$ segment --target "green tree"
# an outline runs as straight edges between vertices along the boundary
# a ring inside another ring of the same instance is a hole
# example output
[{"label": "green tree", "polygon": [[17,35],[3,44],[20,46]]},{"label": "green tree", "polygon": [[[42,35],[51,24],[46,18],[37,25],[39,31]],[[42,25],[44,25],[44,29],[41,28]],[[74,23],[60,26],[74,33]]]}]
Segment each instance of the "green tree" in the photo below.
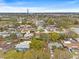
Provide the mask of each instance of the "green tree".
[{"label": "green tree", "polygon": [[37,59],[34,57],[36,56],[32,54],[34,53],[30,50],[31,51],[27,51],[24,53],[24,57],[21,59],[25,58],[23,59]]},{"label": "green tree", "polygon": [[5,39],[5,41],[10,42],[12,40],[11,37],[8,36],[8,37],[3,38]]},{"label": "green tree", "polygon": [[58,41],[60,38],[60,34],[55,32],[51,33],[50,34],[51,40],[54,41]]},{"label": "green tree", "polygon": [[69,59],[73,56],[65,49],[61,50],[62,49],[55,49],[54,52],[54,59]]},{"label": "green tree", "polygon": [[13,33],[10,35],[11,39],[17,39],[17,37],[16,33]]},{"label": "green tree", "polygon": [[43,41],[49,41],[50,37],[48,33],[43,33],[40,35],[40,39],[41,37]]},{"label": "green tree", "polygon": [[50,17],[47,21],[47,24],[50,25],[54,24],[54,20],[51,18]]},{"label": "green tree", "polygon": [[57,20],[55,20],[55,22],[57,27],[62,28],[60,27],[65,28],[70,28],[70,25],[73,25],[73,21],[71,19],[65,18],[61,18]]},{"label": "green tree", "polygon": [[63,33],[60,34],[60,39],[63,40],[68,37],[67,36],[67,35]]},{"label": "green tree", "polygon": [[4,58],[4,53],[1,49],[0,52],[0,58]]},{"label": "green tree", "polygon": [[78,34],[72,31],[71,31],[67,33],[66,32],[66,36],[69,38],[78,38],[79,37]]},{"label": "green tree", "polygon": [[8,51],[5,55],[5,59],[22,59],[23,57],[22,58],[22,53],[21,52],[17,52],[14,50],[10,50],[12,51]]},{"label": "green tree", "polygon": [[71,36],[71,38],[78,38],[78,34],[74,32],[73,32]]},{"label": "green tree", "polygon": [[33,39],[30,44],[30,46],[33,50],[34,49],[38,50],[44,48],[44,41],[40,41],[40,40]]},{"label": "green tree", "polygon": [[38,59],[36,58],[43,59],[50,59],[50,55],[49,51],[41,50],[43,49],[37,50],[32,49],[28,50],[24,52],[17,52],[16,50],[12,50],[7,52],[4,57],[4,59]]}]

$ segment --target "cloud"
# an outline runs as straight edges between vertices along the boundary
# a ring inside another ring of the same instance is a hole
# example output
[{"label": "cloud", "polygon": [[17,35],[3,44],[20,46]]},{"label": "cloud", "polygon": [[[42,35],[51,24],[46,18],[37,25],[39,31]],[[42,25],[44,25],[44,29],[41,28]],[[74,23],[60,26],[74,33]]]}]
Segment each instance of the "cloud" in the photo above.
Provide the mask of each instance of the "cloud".
[{"label": "cloud", "polygon": [[[9,5],[7,3],[6,4],[4,0],[0,0],[0,12],[5,12],[3,13],[9,12],[14,13],[18,12],[17,13],[21,12],[19,13],[26,13],[28,8],[29,10],[29,12],[79,12],[79,8],[75,8],[75,7],[70,9],[66,8],[62,9],[63,8],[58,8],[54,9],[56,8],[53,9],[49,7],[28,7],[20,6],[20,5],[24,5],[29,4],[34,2],[21,2],[19,1],[15,3],[13,3]],[[77,3],[79,1],[77,0],[72,0],[74,1],[69,1],[69,3]],[[15,5],[19,5],[19,6],[15,6]]]},{"label": "cloud", "polygon": [[25,7],[27,8],[23,7],[14,7],[8,6],[4,6],[0,8],[0,12],[5,12],[3,13],[9,12],[14,13],[18,12],[16,13],[26,13],[28,8],[30,13],[31,11],[32,13],[35,12],[79,12],[79,8],[75,9],[55,9],[57,10],[53,9],[50,9],[42,7]]},{"label": "cloud", "polygon": [[40,7],[19,7],[9,6],[4,5],[0,6],[0,12],[27,12],[27,10],[28,8],[30,12],[40,12],[44,10],[45,11],[47,9]]}]

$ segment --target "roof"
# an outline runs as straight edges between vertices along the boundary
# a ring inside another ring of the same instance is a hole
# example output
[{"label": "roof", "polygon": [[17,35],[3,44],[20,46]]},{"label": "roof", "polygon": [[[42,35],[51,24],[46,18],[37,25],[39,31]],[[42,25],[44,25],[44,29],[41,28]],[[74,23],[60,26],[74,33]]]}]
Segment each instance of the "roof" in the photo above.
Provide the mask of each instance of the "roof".
[{"label": "roof", "polygon": [[76,39],[79,43],[79,38],[75,38],[75,41]]},{"label": "roof", "polygon": [[66,46],[69,48],[79,48],[79,43],[77,42],[73,43],[69,41],[65,41],[67,42],[63,43],[65,47]]},{"label": "roof", "polygon": [[78,34],[79,34],[79,28],[71,28],[72,30]]},{"label": "roof", "polygon": [[30,47],[29,43],[31,43],[31,41],[25,41],[23,42],[22,42],[16,45],[15,46],[16,49],[21,49],[30,48]]}]

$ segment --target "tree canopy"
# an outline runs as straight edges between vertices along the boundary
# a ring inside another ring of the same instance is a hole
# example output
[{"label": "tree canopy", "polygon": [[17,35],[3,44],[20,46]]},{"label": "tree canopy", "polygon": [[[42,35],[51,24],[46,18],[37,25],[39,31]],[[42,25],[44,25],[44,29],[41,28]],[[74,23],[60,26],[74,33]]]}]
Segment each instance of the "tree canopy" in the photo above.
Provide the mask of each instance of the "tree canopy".
[{"label": "tree canopy", "polygon": [[51,33],[50,34],[51,40],[54,41],[58,41],[60,38],[60,34],[55,32]]},{"label": "tree canopy", "polygon": [[34,49],[38,50],[44,48],[44,41],[33,39],[30,44],[30,46],[33,50]]}]

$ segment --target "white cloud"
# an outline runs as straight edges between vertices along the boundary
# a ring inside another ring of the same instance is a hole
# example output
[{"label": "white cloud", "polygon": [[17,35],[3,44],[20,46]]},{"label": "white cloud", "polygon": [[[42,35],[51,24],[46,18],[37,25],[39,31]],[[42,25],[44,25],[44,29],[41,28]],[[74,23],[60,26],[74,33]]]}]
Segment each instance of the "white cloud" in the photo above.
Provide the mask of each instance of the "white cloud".
[{"label": "white cloud", "polygon": [[[54,10],[56,9],[51,9],[47,7],[21,7],[9,6],[2,0],[0,0],[0,12],[25,12],[26,14],[28,8],[29,10],[29,12],[79,12],[79,8],[66,9],[58,9]],[[22,5],[23,3],[19,2],[17,2],[14,4]],[[24,4],[27,4],[27,2],[23,2],[25,3]],[[76,1],[78,0],[73,0]]]},{"label": "white cloud", "polygon": [[26,7],[28,8],[21,7],[12,7],[8,6],[4,6],[0,8],[0,12],[25,12],[26,14],[27,10],[28,9],[29,9],[29,12],[79,12],[79,8],[75,9],[59,9],[57,10],[56,8],[56,10],[44,8],[42,7]]}]

